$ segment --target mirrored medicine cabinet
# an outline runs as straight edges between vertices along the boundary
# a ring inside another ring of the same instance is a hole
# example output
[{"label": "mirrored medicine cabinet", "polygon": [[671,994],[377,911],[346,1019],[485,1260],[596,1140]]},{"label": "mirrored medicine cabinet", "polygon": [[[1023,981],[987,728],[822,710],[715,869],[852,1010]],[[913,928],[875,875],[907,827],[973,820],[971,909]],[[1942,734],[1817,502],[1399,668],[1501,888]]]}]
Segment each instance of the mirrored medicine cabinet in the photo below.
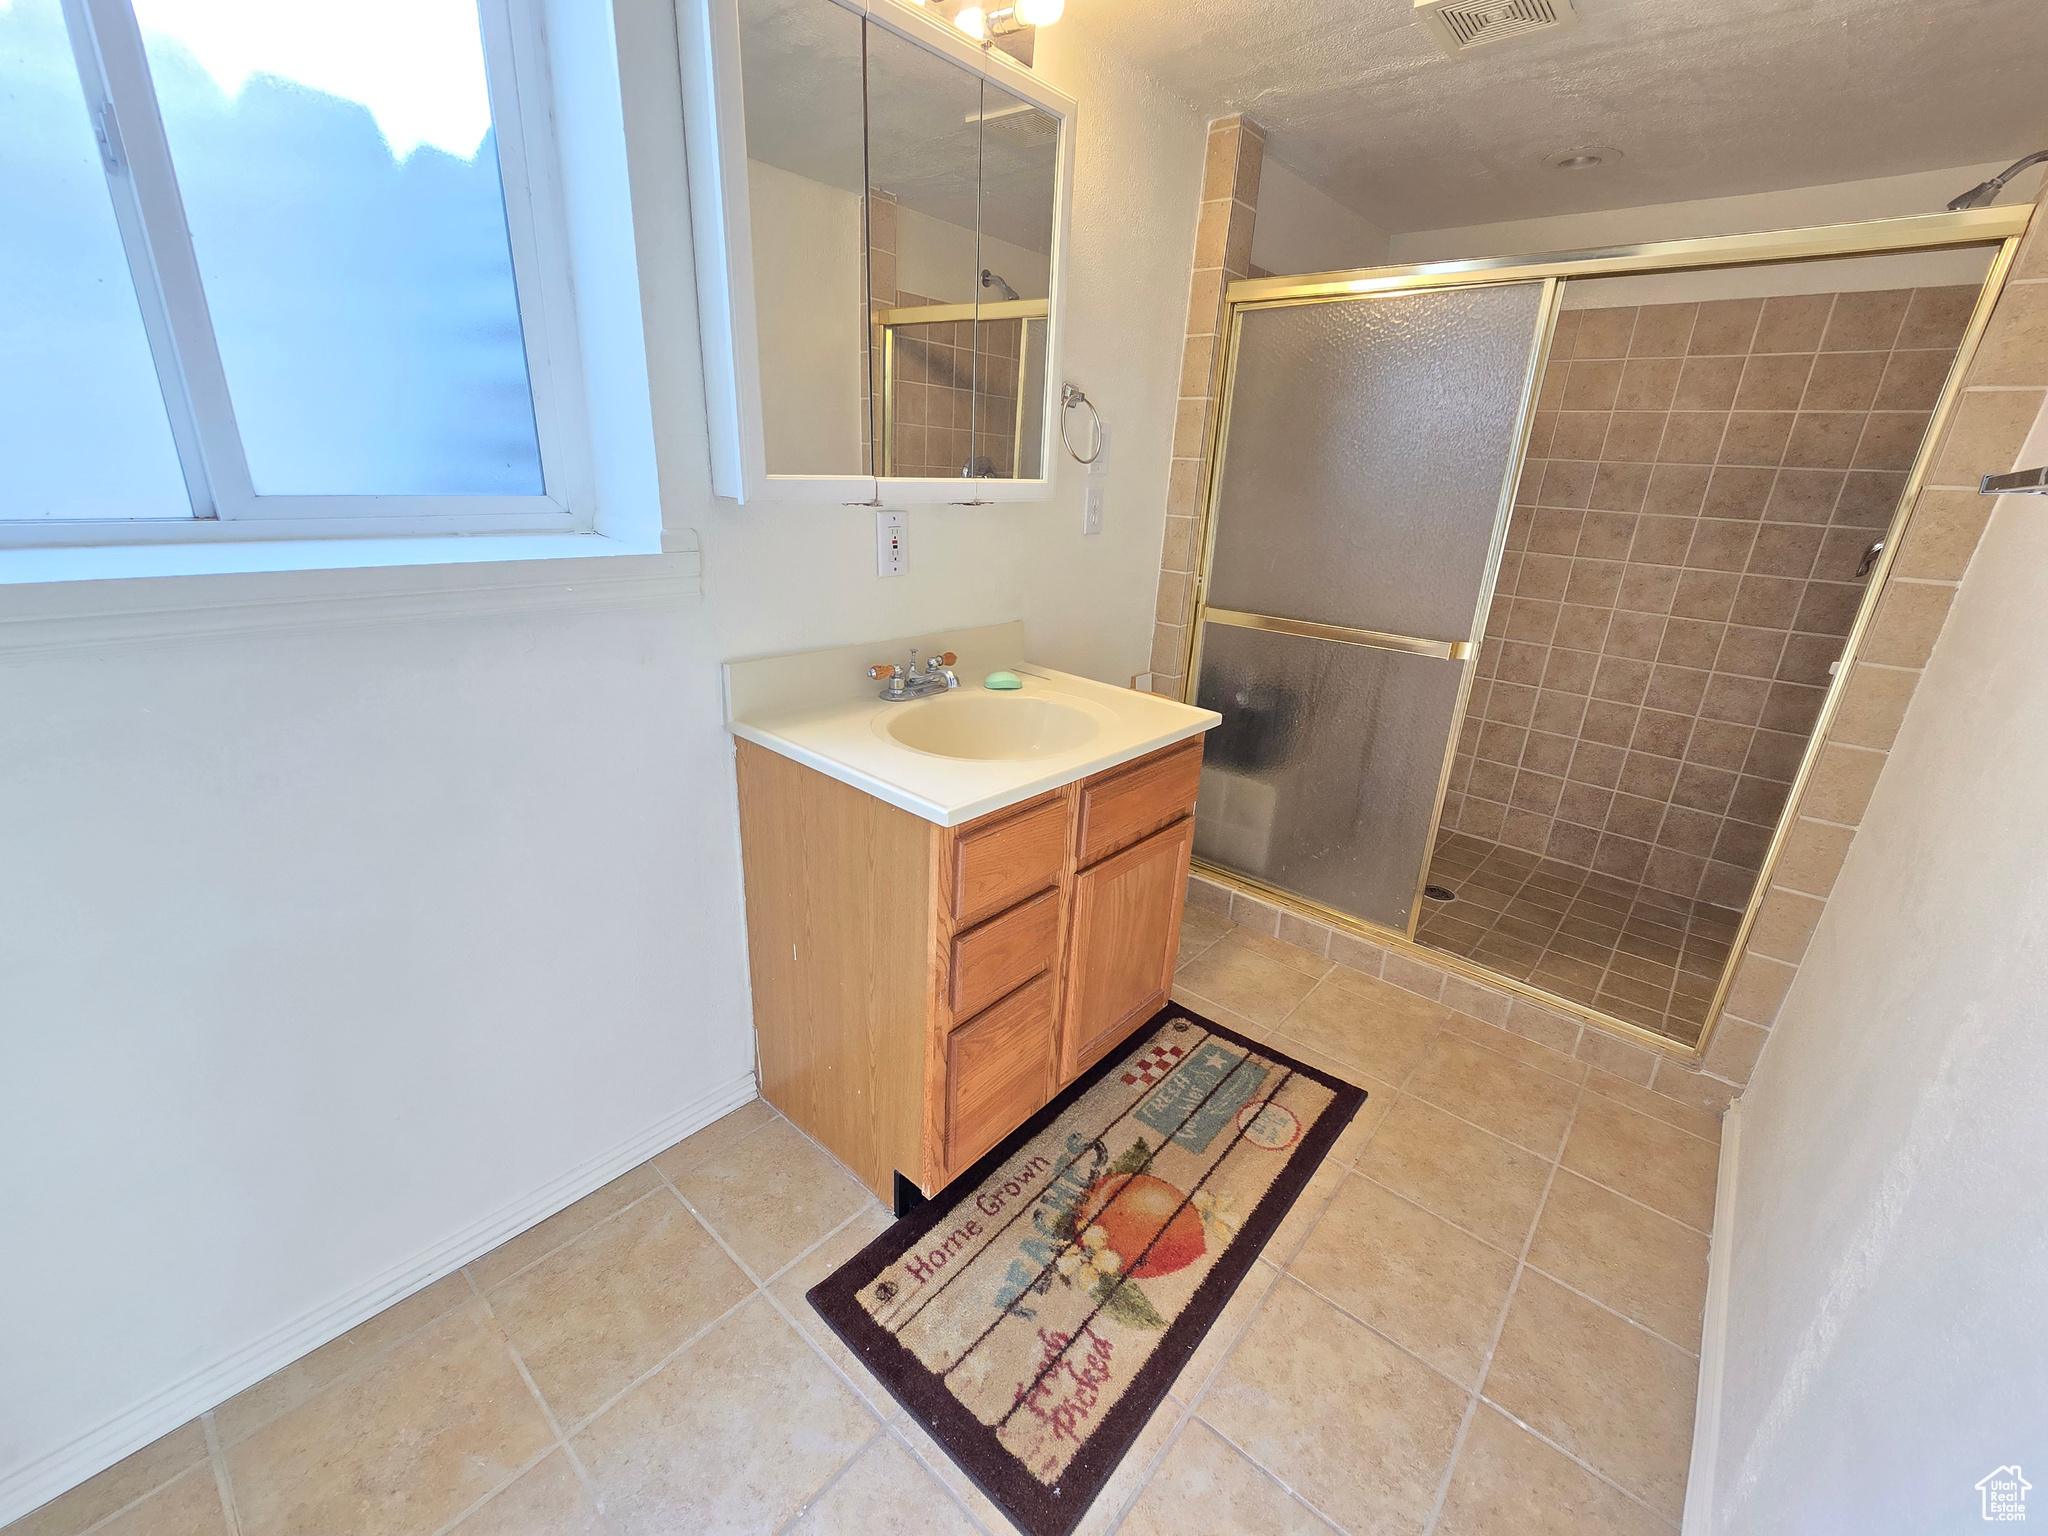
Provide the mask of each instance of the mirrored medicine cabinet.
[{"label": "mirrored medicine cabinet", "polygon": [[681,0],[679,8],[696,261],[716,493],[745,502],[1005,501],[1048,497],[1076,106],[1003,52],[984,49],[932,14],[900,0]]}]

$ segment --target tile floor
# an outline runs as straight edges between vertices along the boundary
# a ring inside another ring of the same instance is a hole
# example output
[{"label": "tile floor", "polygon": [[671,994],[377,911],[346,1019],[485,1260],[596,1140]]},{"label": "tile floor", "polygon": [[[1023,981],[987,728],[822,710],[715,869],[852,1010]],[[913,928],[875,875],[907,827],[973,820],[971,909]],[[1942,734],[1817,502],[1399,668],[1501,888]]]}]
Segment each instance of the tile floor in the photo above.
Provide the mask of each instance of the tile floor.
[{"label": "tile floor", "polygon": [[1699,1038],[1741,914],[1455,832],[1440,833],[1427,880],[1457,893],[1451,902],[1425,898],[1417,942],[1480,962],[1493,970],[1691,1045]]},{"label": "tile floor", "polygon": [[[1718,1120],[1322,958],[1191,909],[1184,927],[1181,987],[1191,1007],[1363,1084],[1371,1096],[1081,1525],[1081,1532],[1168,1536],[1253,1532],[1608,1533],[1675,1532],[1686,1480],[1717,1154]],[[994,1533],[1012,1528],[811,1314],[802,1293],[887,1225],[886,1211],[797,1129],[758,1100],[7,1528],[14,1536],[651,1536],[655,1533]]]}]

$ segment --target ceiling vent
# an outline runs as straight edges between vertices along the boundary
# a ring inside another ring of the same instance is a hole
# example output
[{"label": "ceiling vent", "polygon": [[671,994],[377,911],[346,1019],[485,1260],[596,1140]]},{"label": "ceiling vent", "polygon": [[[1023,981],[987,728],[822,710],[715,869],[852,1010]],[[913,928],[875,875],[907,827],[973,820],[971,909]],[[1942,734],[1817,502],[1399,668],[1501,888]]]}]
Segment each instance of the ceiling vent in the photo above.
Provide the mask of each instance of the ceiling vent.
[{"label": "ceiling vent", "polygon": [[1415,12],[1448,56],[1458,56],[1488,45],[1532,33],[1568,25],[1578,20],[1572,0],[1414,0]]}]

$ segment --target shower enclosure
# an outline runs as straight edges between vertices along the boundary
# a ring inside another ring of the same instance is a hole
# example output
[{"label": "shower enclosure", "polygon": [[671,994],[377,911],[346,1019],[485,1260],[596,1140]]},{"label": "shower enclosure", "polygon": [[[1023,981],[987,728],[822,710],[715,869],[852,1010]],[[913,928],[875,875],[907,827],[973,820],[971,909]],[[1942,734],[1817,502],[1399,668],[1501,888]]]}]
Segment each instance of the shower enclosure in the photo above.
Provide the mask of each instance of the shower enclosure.
[{"label": "shower enclosure", "polygon": [[1225,717],[1210,739],[1197,814],[1196,860],[1209,870],[1378,941],[1678,1049],[1701,1051],[1798,792],[1925,468],[1925,453],[1955,387],[1955,359],[2009,263],[2015,214],[1995,210],[1821,230],[1233,284],[1209,467],[1189,681],[1194,699]]}]

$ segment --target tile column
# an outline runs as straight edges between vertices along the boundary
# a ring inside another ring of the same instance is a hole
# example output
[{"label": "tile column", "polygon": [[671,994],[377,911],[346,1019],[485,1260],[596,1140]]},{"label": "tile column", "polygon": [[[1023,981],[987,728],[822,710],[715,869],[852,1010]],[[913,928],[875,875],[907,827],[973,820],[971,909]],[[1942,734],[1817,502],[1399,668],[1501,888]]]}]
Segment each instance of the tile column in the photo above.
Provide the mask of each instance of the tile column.
[{"label": "tile column", "polygon": [[1176,419],[1151,662],[1154,692],[1177,696],[1181,690],[1188,624],[1192,615],[1198,540],[1198,496],[1214,399],[1215,366],[1221,335],[1224,291],[1229,282],[1248,276],[1265,129],[1239,113],[1214,121],[1209,128]]}]

